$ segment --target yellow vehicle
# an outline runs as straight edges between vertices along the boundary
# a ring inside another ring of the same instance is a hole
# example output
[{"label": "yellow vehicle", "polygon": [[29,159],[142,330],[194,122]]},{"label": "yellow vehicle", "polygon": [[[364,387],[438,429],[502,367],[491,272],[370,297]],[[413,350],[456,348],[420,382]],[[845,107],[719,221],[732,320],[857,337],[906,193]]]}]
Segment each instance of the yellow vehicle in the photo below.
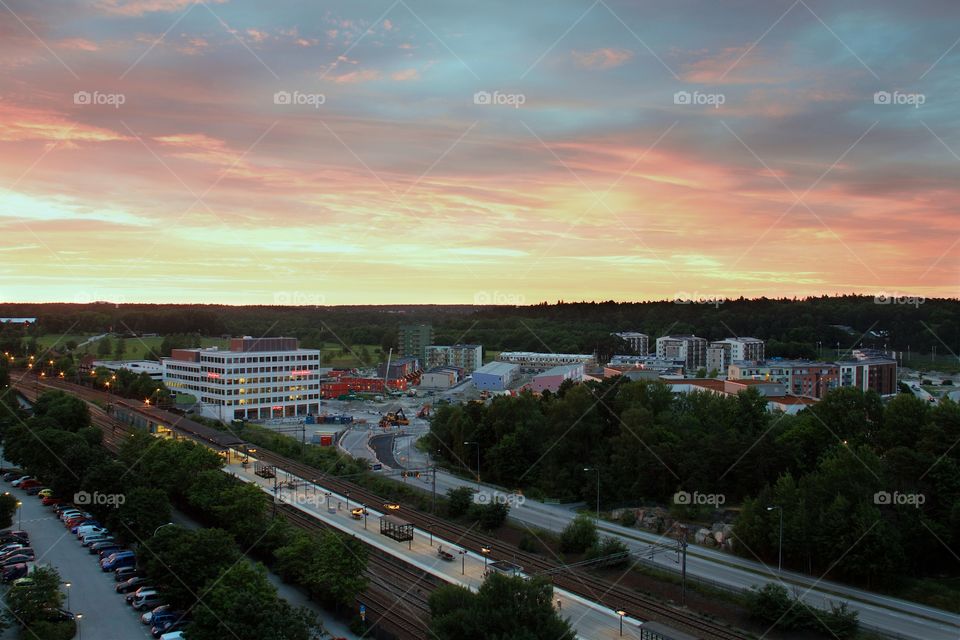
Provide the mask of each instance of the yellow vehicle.
[{"label": "yellow vehicle", "polygon": [[50,489],[41,489],[37,494],[39,498],[50,497],[53,495],[53,491]]}]

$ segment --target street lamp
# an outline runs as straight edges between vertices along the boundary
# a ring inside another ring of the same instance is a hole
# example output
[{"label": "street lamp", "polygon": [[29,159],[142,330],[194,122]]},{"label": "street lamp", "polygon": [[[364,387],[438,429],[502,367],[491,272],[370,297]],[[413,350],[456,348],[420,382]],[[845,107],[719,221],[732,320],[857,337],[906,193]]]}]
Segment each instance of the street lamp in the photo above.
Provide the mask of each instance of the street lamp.
[{"label": "street lamp", "polygon": [[80,623],[83,617],[83,613],[77,613],[75,617],[77,624],[78,640],[82,640],[82,632]]},{"label": "street lamp", "polygon": [[169,526],[173,525],[175,523],[169,522],[168,522],[156,528],[153,535],[156,536],[158,531],[163,528]]},{"label": "street lamp", "polygon": [[464,549],[462,549],[457,552],[461,555],[461,561],[462,569],[461,571],[462,575],[465,575],[465,554],[468,552]]},{"label": "street lamp", "polygon": [[465,446],[470,445],[475,445],[477,450],[477,465],[476,470],[477,488],[478,492],[480,488],[480,446],[479,442],[473,441],[468,441],[463,443]]},{"label": "street lamp", "polygon": [[22,502],[18,500],[16,503],[16,506],[18,510],[18,530],[22,530]]},{"label": "street lamp", "polygon": [[778,510],[779,512],[779,532],[778,555],[778,573],[782,571],[782,551],[783,529],[783,512],[782,507],[778,505],[766,507],[767,511]]},{"label": "street lamp", "polygon": [[68,612],[70,609],[70,587],[73,586],[71,582],[68,581],[63,583],[65,587],[66,591],[67,607]]},{"label": "street lamp", "polygon": [[600,518],[600,468],[593,468],[587,467],[583,468],[583,472],[596,471],[597,475],[596,508],[596,517],[598,521]]},{"label": "street lamp", "polygon": [[363,512],[364,526],[365,531],[367,528],[367,518],[368,512],[366,508],[365,504],[361,503],[361,508]]},{"label": "street lamp", "polygon": [[491,551],[491,549],[487,547],[481,547],[481,553],[483,554],[484,558],[484,567],[486,573],[487,567],[488,555]]},{"label": "street lamp", "polygon": [[623,619],[626,614],[626,611],[622,609],[618,609],[616,612],[619,617],[619,635],[622,636],[623,634]]}]

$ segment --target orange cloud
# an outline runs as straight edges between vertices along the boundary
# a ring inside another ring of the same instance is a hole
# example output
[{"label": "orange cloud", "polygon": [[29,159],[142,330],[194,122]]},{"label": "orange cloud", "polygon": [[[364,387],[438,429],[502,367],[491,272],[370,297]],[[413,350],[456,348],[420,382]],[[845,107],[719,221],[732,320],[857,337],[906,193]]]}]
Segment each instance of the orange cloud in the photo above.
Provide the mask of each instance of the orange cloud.
[{"label": "orange cloud", "polygon": [[381,77],[379,72],[375,70],[365,70],[361,71],[355,71],[346,73],[336,76],[331,76],[330,79],[337,84],[353,84],[377,80]]},{"label": "orange cloud", "polygon": [[403,81],[416,80],[420,78],[419,73],[416,69],[411,68],[395,72],[391,74],[391,78],[396,81]]},{"label": "orange cloud", "polygon": [[98,51],[100,48],[98,44],[89,40],[81,38],[70,38],[59,41],[55,45],[57,48],[66,49],[86,51]]},{"label": "orange cloud", "polygon": [[[143,15],[148,13],[181,11],[194,4],[198,4],[201,0],[99,0],[95,6],[106,13],[133,17]],[[226,2],[229,0],[207,0],[218,5]]]},{"label": "orange cloud", "polygon": [[103,142],[125,140],[125,137],[107,129],[86,125],[54,112],[18,106],[8,102],[0,102],[0,141],[51,140],[67,142]]},{"label": "orange cloud", "polygon": [[586,69],[608,69],[620,66],[632,58],[633,52],[626,49],[620,49],[602,48],[593,51],[583,52],[575,50],[571,52],[573,58],[576,66]]}]

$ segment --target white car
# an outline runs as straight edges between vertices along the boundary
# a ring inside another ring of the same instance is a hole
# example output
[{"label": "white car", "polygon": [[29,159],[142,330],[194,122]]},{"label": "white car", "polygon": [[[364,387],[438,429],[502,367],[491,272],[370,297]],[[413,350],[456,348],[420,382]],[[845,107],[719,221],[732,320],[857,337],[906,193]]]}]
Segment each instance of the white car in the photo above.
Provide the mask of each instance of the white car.
[{"label": "white car", "polygon": [[30,476],[23,476],[11,482],[12,486],[17,487],[24,481],[32,479],[32,477]]},{"label": "white car", "polygon": [[81,539],[89,535],[105,535],[109,533],[107,528],[94,525],[84,525],[77,528],[77,537]]},{"label": "white car", "polygon": [[175,631],[173,632],[167,633],[160,636],[160,640],[184,640],[184,634],[180,631]]}]

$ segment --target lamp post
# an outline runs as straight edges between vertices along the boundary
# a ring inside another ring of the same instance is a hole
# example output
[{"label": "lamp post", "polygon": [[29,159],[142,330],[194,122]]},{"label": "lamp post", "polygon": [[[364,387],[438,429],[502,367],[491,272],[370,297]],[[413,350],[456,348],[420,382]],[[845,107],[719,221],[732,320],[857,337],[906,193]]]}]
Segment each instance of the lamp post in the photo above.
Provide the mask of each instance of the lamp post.
[{"label": "lamp post", "polygon": [[783,512],[782,507],[778,505],[768,506],[766,511],[779,510],[779,531],[778,554],[778,573],[782,572],[782,551],[783,529]]},{"label": "lamp post", "polygon": [[488,560],[488,555],[491,551],[491,549],[487,547],[481,547],[481,551],[484,557],[484,568],[486,573]]},{"label": "lamp post", "polygon": [[476,471],[477,489],[479,492],[480,486],[480,446],[479,442],[473,441],[464,442],[464,446],[471,445],[475,445],[477,452],[477,464]]},{"label": "lamp post", "polygon": [[346,492],[345,494],[346,500],[346,506],[347,512],[349,515],[350,509],[350,492]]},{"label": "lamp post", "polygon": [[326,500],[326,507],[329,513],[330,507],[330,502],[331,494],[328,490],[324,493]]},{"label": "lamp post", "polygon": [[67,609],[69,612],[70,608],[70,588],[72,585],[72,583],[68,581],[63,583],[65,587],[66,591]]},{"label": "lamp post", "polygon": [[465,554],[468,552],[464,549],[460,549],[458,553],[461,555],[461,574],[465,576]]},{"label": "lamp post", "polygon": [[619,635],[622,636],[623,634],[623,619],[626,614],[626,611],[622,609],[618,609],[616,612],[619,617]]},{"label": "lamp post", "polygon": [[597,475],[596,505],[596,519],[599,520],[600,518],[600,468],[593,468],[587,467],[583,468],[583,472],[596,471]]},{"label": "lamp post", "polygon": [[18,530],[22,530],[22,502],[18,500],[16,503],[16,506],[18,510]]},{"label": "lamp post", "polygon": [[364,527],[365,531],[367,528],[367,517],[368,513],[365,504],[361,503],[361,508],[363,513]]},{"label": "lamp post", "polygon": [[82,631],[80,623],[83,617],[83,613],[77,613],[75,617],[77,624],[78,640],[82,640]]},{"label": "lamp post", "polygon": [[168,522],[156,528],[153,535],[156,536],[158,531],[163,528],[169,526],[173,525],[175,523],[169,522]]}]

